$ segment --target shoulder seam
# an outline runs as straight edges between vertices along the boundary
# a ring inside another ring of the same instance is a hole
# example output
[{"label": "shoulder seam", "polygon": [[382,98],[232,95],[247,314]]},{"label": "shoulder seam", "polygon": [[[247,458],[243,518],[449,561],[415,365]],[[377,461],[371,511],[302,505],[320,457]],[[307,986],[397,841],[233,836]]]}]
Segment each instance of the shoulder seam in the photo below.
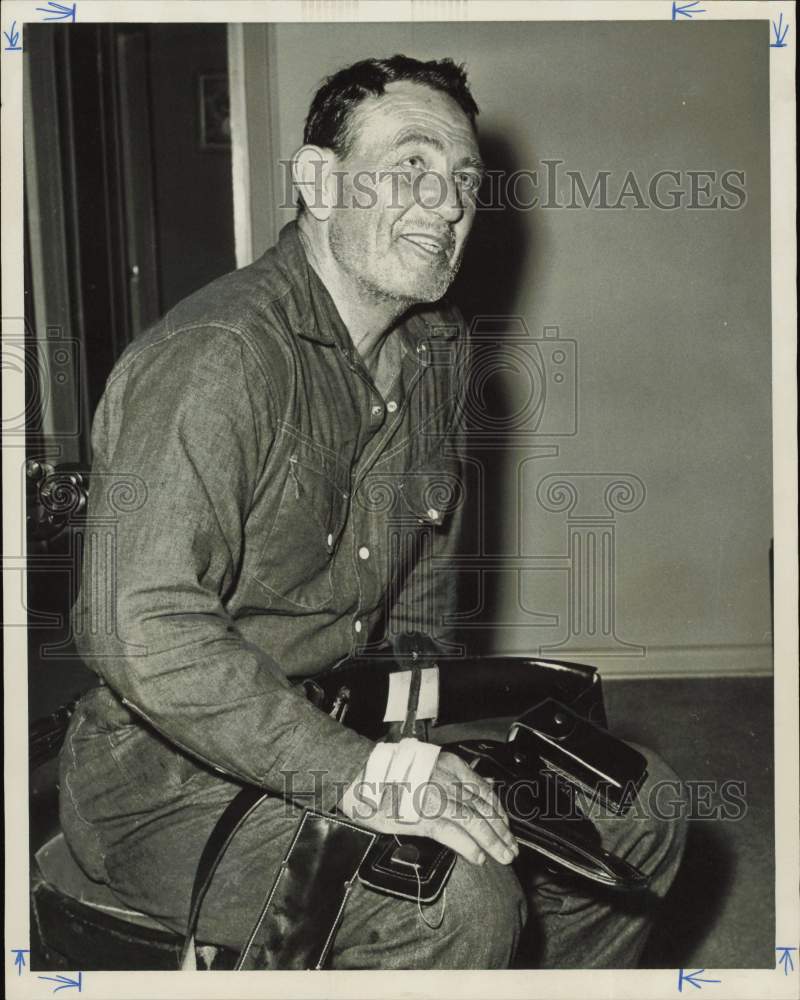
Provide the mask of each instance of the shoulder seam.
[{"label": "shoulder seam", "polygon": [[142,348],[141,353],[131,357],[123,364],[113,370],[107,381],[107,387],[113,385],[135,362],[139,356],[161,345],[179,335],[200,329],[224,331],[236,335],[243,344],[247,346],[261,373],[271,390],[275,390],[272,382],[254,346],[250,341],[249,332],[239,327],[215,321],[191,323],[171,328],[169,321],[169,313],[164,318],[167,330],[164,336]]}]

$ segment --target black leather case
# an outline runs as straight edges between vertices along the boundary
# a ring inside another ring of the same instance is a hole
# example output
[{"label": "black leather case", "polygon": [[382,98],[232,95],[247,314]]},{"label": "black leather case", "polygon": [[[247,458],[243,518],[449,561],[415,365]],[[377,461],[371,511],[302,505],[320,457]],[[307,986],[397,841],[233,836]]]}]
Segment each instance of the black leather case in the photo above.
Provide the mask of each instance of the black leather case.
[{"label": "black leather case", "polygon": [[509,738],[518,751],[539,756],[547,768],[601,801],[614,812],[625,813],[633,802],[647,775],[645,758],[637,751],[605,730],[583,718],[555,699],[550,698],[541,702],[522,715],[511,727]]},{"label": "black leather case", "polygon": [[648,889],[650,878],[622,859],[611,854],[602,847],[600,836],[594,824],[582,814],[574,798],[574,789],[558,775],[543,766],[533,747],[488,740],[470,740],[447,745],[443,748],[462,757],[476,773],[492,780],[494,789],[509,818],[511,830],[520,845],[528,850],[520,853],[517,863],[523,865],[544,861],[556,869],[622,892],[636,892]]},{"label": "black leather case", "polygon": [[453,851],[435,841],[423,837],[385,835],[379,837],[368,853],[359,870],[359,880],[371,888],[397,896],[425,903],[434,902],[440,895],[456,861],[456,856]]}]

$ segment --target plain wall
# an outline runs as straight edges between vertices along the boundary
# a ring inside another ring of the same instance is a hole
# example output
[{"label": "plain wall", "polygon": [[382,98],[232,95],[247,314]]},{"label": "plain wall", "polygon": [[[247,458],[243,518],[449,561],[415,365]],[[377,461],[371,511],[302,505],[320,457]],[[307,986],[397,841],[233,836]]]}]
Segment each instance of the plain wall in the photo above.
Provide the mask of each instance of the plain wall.
[{"label": "plain wall", "polygon": [[[745,672],[771,669],[769,575],[771,475],[768,21],[680,25],[665,23],[282,24],[270,26],[274,189],[285,191],[284,162],[299,144],[310,99],[321,77],[356,59],[402,52],[421,58],[449,56],[466,63],[478,105],[481,146],[489,169],[537,169],[543,179],[545,159],[559,159],[590,182],[597,171],[608,170],[612,204],[628,171],[633,171],[647,198],[647,182],[659,169],[683,172],[679,188],[689,191],[688,170],[744,171],[746,202],[740,209],[540,209],[480,213],[455,294],[469,321],[477,314],[521,317],[533,337],[550,325],[576,344],[577,425],[571,435],[523,434],[514,440],[498,432],[490,446],[473,450],[483,469],[483,552],[520,555],[522,570],[486,574],[486,603],[469,638],[497,651],[538,652],[595,660],[606,673]],[[613,526],[615,631],[630,648],[590,638],[566,646],[570,575],[563,564],[570,524],[567,512],[544,510],[536,491],[546,476],[580,473],[571,479],[582,499],[571,515],[577,531]],[[508,415],[524,408],[531,381],[511,372],[486,376],[485,390]],[[610,511],[602,502],[603,482],[619,479],[643,486],[642,502],[629,512]],[[524,559],[556,555],[549,570]],[[283,207],[275,218],[281,224],[295,213]],[[570,201],[565,176],[558,199]]]}]

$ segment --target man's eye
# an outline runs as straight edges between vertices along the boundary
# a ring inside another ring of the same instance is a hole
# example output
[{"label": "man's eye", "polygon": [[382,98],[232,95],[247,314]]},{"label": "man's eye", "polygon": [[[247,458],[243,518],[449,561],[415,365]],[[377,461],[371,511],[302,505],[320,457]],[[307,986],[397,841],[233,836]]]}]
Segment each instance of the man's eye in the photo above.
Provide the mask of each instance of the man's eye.
[{"label": "man's eye", "polygon": [[470,172],[461,172],[456,175],[457,182],[462,189],[468,191],[476,191],[479,187],[481,183],[481,178],[478,174]]},{"label": "man's eye", "polygon": [[424,161],[422,157],[418,155],[412,155],[407,157],[402,161],[402,165],[407,165],[414,169],[424,169]]}]

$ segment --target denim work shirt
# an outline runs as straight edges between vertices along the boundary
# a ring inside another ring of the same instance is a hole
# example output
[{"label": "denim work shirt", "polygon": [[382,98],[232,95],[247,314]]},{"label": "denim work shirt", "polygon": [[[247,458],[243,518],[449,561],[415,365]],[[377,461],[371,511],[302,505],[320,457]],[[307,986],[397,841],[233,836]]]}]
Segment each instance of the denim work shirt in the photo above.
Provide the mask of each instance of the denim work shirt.
[{"label": "denim work shirt", "polygon": [[457,427],[464,397],[466,338],[459,312],[445,303],[412,312],[388,337],[384,349],[396,356],[396,378],[381,397],[322,282],[307,262],[295,223],[283,228],[278,244],[249,266],[220,278],[185,300],[129,345],[108,380],[92,429],[93,461],[81,594],[73,610],[73,629],[81,656],[134,712],[126,723],[147,731],[140,718],[180,750],[233,778],[281,791],[291,771],[294,791],[307,797],[314,788],[316,806],[331,809],[344,786],[356,778],[374,745],[315,708],[287,678],[314,675],[405,631],[431,634],[453,609],[453,573],[441,570],[456,543],[463,498]]}]

